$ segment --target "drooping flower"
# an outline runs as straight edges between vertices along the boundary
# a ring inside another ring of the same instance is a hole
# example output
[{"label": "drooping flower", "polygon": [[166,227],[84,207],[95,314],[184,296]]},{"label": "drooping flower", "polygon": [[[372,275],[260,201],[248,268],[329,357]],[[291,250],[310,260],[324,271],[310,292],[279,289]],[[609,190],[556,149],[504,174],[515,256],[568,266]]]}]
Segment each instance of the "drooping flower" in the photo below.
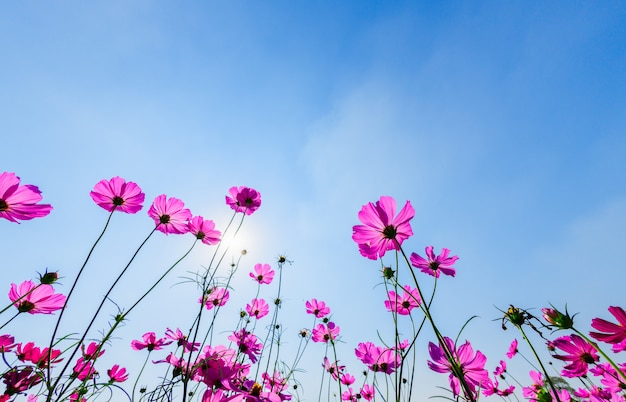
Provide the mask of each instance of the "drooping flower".
[{"label": "drooping flower", "polygon": [[305,303],[306,311],[309,314],[315,315],[315,317],[319,318],[323,318],[329,314],[330,314],[330,308],[326,306],[325,302],[316,300],[315,298]]},{"label": "drooping flower", "polygon": [[191,219],[192,215],[189,209],[184,208],[184,203],[179,199],[172,197],[168,199],[165,194],[163,194],[156,197],[147,214],[155,221],[156,229],[166,234],[172,233],[175,234],[183,234],[189,232],[188,221]]},{"label": "drooping flower", "polygon": [[109,180],[102,180],[95,185],[93,190],[89,193],[94,202],[108,212],[119,211],[130,214],[134,214],[143,208],[143,203],[145,199],[145,195],[137,184],[133,182],[128,182],[123,178],[116,176]]},{"label": "drooping flower", "polygon": [[511,359],[516,355],[518,351],[517,346],[518,348],[518,343],[517,339],[514,339],[511,343],[507,352],[506,351],[506,356],[510,359]]},{"label": "drooping flower", "polygon": [[554,357],[560,360],[571,362],[563,368],[562,375],[570,378],[583,376],[587,374],[589,364],[592,364],[599,361],[599,357],[596,348],[594,347],[581,337],[575,334],[556,338],[552,343],[554,347],[568,353],[564,355],[555,354]]},{"label": "drooping flower", "polygon": [[311,339],[315,342],[322,342],[327,343],[336,339],[340,332],[340,327],[335,325],[333,322],[329,322],[325,324],[318,324],[312,331],[312,335]]},{"label": "drooping flower", "polygon": [[388,300],[384,301],[385,306],[389,312],[396,312],[401,315],[409,315],[414,308],[419,307],[421,300],[419,293],[417,289],[412,289],[409,285],[405,285],[403,289],[402,295],[396,294],[396,292],[392,290],[388,292]]},{"label": "drooping flower", "polygon": [[269,264],[261,264],[259,263],[254,266],[254,272],[250,272],[249,275],[256,281],[260,284],[270,284],[274,278],[275,272]]},{"label": "drooping flower", "polygon": [[590,336],[599,341],[613,344],[612,350],[617,353],[626,349],[626,312],[621,307],[615,306],[610,306],[608,309],[610,313],[614,316],[618,323],[616,324],[600,318],[594,318],[592,321],[591,326],[599,332],[590,332]]},{"label": "drooping flower", "polygon": [[364,256],[370,259],[375,260],[383,257],[387,250],[398,250],[403,241],[413,235],[409,221],[413,218],[415,211],[408,200],[397,216],[395,216],[396,208],[396,201],[391,197],[387,196],[383,196],[374,204],[370,202],[362,207],[358,214],[358,218],[364,224],[353,226],[353,232],[352,239],[358,244],[360,253]]},{"label": "drooping flower", "polygon": [[195,216],[188,222],[188,228],[189,232],[193,234],[197,239],[201,240],[203,244],[212,245],[217,244],[220,240],[221,232],[216,230],[215,229],[215,223],[211,220],[204,220],[202,216]]},{"label": "drooping flower", "polygon": [[21,313],[26,312],[30,314],[51,314],[55,311],[62,309],[66,300],[66,295],[54,293],[54,289],[51,285],[41,284],[37,285],[28,279],[19,285],[12,283],[8,294],[9,298],[14,305]]},{"label": "drooping flower", "polygon": [[453,266],[458,259],[458,256],[449,257],[450,250],[443,247],[441,253],[436,257],[433,251],[433,246],[427,246],[425,249],[427,260],[415,253],[412,253],[410,257],[411,265],[416,268],[429,275],[439,278],[441,273],[454,277],[456,272]]},{"label": "drooping flower", "polygon": [[238,187],[231,187],[229,190],[229,195],[226,196],[226,203],[236,212],[241,212],[250,215],[256,211],[261,206],[261,194],[257,191],[251,188],[243,186]]},{"label": "drooping flower", "polygon": [[161,338],[157,339],[155,332],[146,332],[142,337],[144,341],[135,340],[131,341],[131,348],[134,350],[139,350],[146,349],[149,351],[162,349],[162,347],[168,345],[172,343],[172,341],[165,338]]},{"label": "drooping flower", "polygon": [[107,370],[107,373],[110,378],[110,382],[123,382],[127,380],[128,379],[128,375],[125,368],[120,368],[120,366],[116,364],[114,365],[113,365],[111,369]]},{"label": "drooping flower", "polygon": [[246,311],[249,315],[259,319],[265,316],[269,313],[269,306],[264,299],[258,299],[254,298],[250,303],[246,305]]},{"label": "drooping flower", "polygon": [[37,186],[31,185],[24,185],[20,186],[20,178],[13,173],[7,172],[0,173],[0,217],[16,223],[20,220],[30,220],[35,218],[47,216],[53,208],[48,204],[38,204],[42,199],[41,193]]},{"label": "drooping flower", "polygon": [[486,357],[478,350],[475,355],[471,345],[468,341],[457,349],[452,338],[444,337],[445,346],[452,355],[453,361],[449,361],[444,346],[438,346],[431,342],[429,344],[429,353],[433,361],[428,360],[428,365],[431,370],[441,373],[449,373],[449,382],[452,390],[455,396],[460,394],[461,388],[461,375],[468,387],[468,391],[464,389],[464,393],[470,392],[473,395],[464,395],[475,399],[478,391],[476,389],[481,383],[489,378],[488,371],[484,368],[486,361]]}]

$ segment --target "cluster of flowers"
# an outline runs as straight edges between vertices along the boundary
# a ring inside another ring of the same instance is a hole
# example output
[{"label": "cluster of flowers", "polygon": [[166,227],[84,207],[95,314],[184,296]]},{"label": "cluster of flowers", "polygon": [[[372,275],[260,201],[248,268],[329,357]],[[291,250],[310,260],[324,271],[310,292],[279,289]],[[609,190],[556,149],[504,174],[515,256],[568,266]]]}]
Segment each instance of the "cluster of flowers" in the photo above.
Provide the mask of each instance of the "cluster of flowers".
[{"label": "cluster of flowers", "polygon": [[[337,344],[340,339],[340,327],[332,320],[331,311],[324,301],[312,299],[305,303],[306,312],[313,316],[313,326],[299,331],[300,345],[291,367],[281,362],[278,349],[282,328],[278,321],[282,268],[287,260],[281,255],[275,271],[270,264],[256,264],[249,275],[257,284],[256,296],[241,310],[239,323],[227,334],[228,345],[212,343],[218,311],[230,300],[230,282],[240,262],[234,263],[225,279],[218,279],[217,267],[210,266],[197,276],[200,294],[198,313],[188,331],[168,328],[162,336],[150,331],[129,344],[133,350],[147,352],[144,364],[130,391],[120,386],[130,378],[126,370],[117,363],[106,369],[108,380],[101,381],[96,363],[111,343],[111,336],[121,322],[192,249],[197,242],[216,246],[214,258],[222,244],[220,240],[232,225],[221,232],[216,230],[214,222],[192,214],[180,199],[158,195],[147,212],[156,225],[135,254],[155,231],[170,234],[192,233],[194,240],[192,247],[157,280],[130,308],[119,310],[108,331],[97,341],[86,341],[92,324],[115,286],[133,262],[132,258],[103,297],[101,304],[79,339],[72,339],[68,348],[58,348],[59,343],[70,339],[55,337],[73,290],[89,260],[89,254],[67,295],[56,293],[57,271],[40,274],[38,283],[28,280],[20,284],[11,284],[8,295],[10,302],[0,313],[15,311],[15,315],[0,326],[0,331],[21,314],[60,314],[47,346],[16,342],[11,334],[0,335],[0,353],[7,367],[0,375],[5,388],[0,397],[0,402],[14,401],[21,396],[30,401],[83,401],[100,396],[104,389],[118,388],[130,400],[187,400],[198,398],[205,402],[280,402],[297,398],[295,372],[309,340],[327,346],[321,363],[324,374],[328,373],[329,394],[326,399],[339,398],[344,401],[413,400],[417,366],[415,348],[424,323],[428,323],[436,340],[428,343],[428,366],[433,372],[447,374],[452,400],[476,401],[481,396],[519,397],[509,379],[514,379],[526,399],[539,402],[594,401],[626,402],[626,363],[616,363],[596,342],[611,344],[614,355],[626,350],[626,311],[613,305],[608,309],[618,323],[595,317],[590,325],[595,331],[584,333],[574,327],[573,317],[554,308],[543,308],[543,321],[531,315],[528,311],[512,306],[504,312],[502,327],[509,323],[518,329],[537,362],[529,374],[532,385],[524,386],[509,373],[506,361],[501,359],[492,374],[486,369],[487,357],[466,341],[460,344],[440,331],[430,309],[435,295],[436,283],[443,276],[455,277],[457,258],[445,247],[437,256],[433,246],[426,246],[424,257],[417,253],[405,254],[402,244],[414,234],[410,224],[415,212],[409,201],[396,215],[396,200],[383,195],[377,202],[364,205],[357,215],[361,224],[353,226],[353,237],[362,256],[381,263],[386,296],[381,304],[392,316],[394,338],[379,345],[369,341],[359,343],[353,353],[365,366],[364,377],[360,383],[339,361]],[[41,193],[36,186],[22,185],[14,173],[0,173],[0,217],[15,223],[48,215],[53,207],[42,203]],[[90,194],[95,203],[110,213],[104,230],[91,249],[96,247],[115,211],[134,214],[143,208],[145,195],[136,183],[116,177],[98,182]],[[246,187],[232,187],[225,198],[226,204],[242,218],[235,234],[246,216],[255,212],[261,205],[261,196],[256,190]],[[154,389],[136,388],[145,366],[155,350],[163,354],[153,364],[165,366],[165,372]],[[559,378],[550,375],[526,331],[530,328],[537,335],[551,357],[564,363]],[[394,267],[385,264],[383,258],[389,250],[395,252],[394,261],[404,261],[407,271],[400,277],[412,279],[412,283],[399,283],[400,262]],[[278,293],[271,303],[259,296],[261,287],[272,283],[278,273]],[[257,335],[257,322],[271,315],[264,340]],[[572,333],[549,340],[543,336],[542,330],[566,330]],[[509,360],[522,353],[515,339],[506,354]],[[423,278],[433,280],[432,293],[425,298]],[[565,379],[580,380],[581,386],[574,390]],[[201,330],[202,317],[207,314],[211,315]],[[221,261],[227,250],[222,249],[216,261]],[[330,384],[336,384],[338,392],[330,392]],[[322,377],[319,400],[326,380]],[[415,272],[427,274],[419,280]]]}]

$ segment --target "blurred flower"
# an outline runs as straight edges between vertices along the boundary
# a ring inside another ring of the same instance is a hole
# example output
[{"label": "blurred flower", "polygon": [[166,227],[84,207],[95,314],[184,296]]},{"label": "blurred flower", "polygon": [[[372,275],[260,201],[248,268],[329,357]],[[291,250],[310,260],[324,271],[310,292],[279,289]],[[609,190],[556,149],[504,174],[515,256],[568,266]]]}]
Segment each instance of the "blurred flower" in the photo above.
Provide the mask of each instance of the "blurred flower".
[{"label": "blurred flower", "polygon": [[188,231],[192,233],[197,239],[201,240],[203,244],[212,245],[217,244],[220,240],[221,233],[215,229],[215,223],[211,220],[204,220],[202,216],[195,216],[188,222]]},{"label": "blurred flower", "polygon": [[337,361],[333,362],[332,362],[326,357],[324,357],[322,365],[326,371],[327,372],[331,375],[334,380],[338,380],[339,378],[343,373],[346,367],[345,365],[339,365]]},{"label": "blurred flower", "polygon": [[457,256],[448,257],[450,250],[446,248],[442,248],[441,254],[436,257],[433,251],[433,246],[428,246],[424,249],[428,259],[427,260],[415,253],[412,253],[410,257],[411,265],[416,268],[418,268],[423,272],[434,277],[439,278],[441,273],[454,277],[456,272],[453,267],[454,263],[458,260]]},{"label": "blurred flower", "polygon": [[594,318],[592,321],[591,326],[598,331],[603,331],[601,332],[590,332],[590,336],[597,340],[608,343],[613,344],[613,350],[615,353],[626,350],[626,312],[621,307],[615,306],[610,306],[608,309],[610,313],[614,316],[618,323],[616,324],[600,318]]},{"label": "blurred flower", "polygon": [[362,397],[364,399],[368,401],[370,401],[374,398],[375,394],[375,390],[374,387],[367,384],[364,384],[359,393]]},{"label": "blurred flower", "polygon": [[20,178],[13,173],[4,172],[0,174],[0,217],[19,224],[18,220],[30,220],[35,218],[47,216],[53,208],[48,204],[36,204],[43,199],[37,186],[31,185],[24,185],[20,186]]},{"label": "blurred flower", "polygon": [[374,204],[370,202],[362,207],[358,214],[358,218],[364,225],[354,225],[352,239],[358,244],[360,253],[367,258],[374,260],[383,257],[387,250],[398,250],[403,241],[414,234],[409,222],[416,213],[408,200],[405,205],[397,216],[395,216],[396,208],[396,201],[391,197],[387,196],[383,196]]},{"label": "blurred flower", "polygon": [[8,334],[4,334],[6,335],[0,335],[0,353],[9,352],[15,345],[14,341],[14,337]]},{"label": "blurred flower", "polygon": [[438,346],[431,342],[429,344],[429,353],[433,361],[428,360],[428,365],[431,370],[441,373],[450,373],[449,378],[450,385],[455,396],[460,394],[461,386],[461,379],[458,377],[460,372],[472,395],[466,395],[466,397],[475,399],[477,395],[476,387],[489,378],[488,372],[484,368],[486,361],[486,357],[479,350],[474,354],[471,344],[467,341],[457,349],[452,339],[444,336],[445,347],[452,355],[454,361],[449,361],[446,350],[444,350],[444,346]]},{"label": "blurred flower", "polygon": [[172,233],[175,234],[183,234],[189,231],[188,223],[192,216],[191,212],[188,209],[184,208],[184,203],[179,199],[172,197],[168,199],[163,194],[156,197],[147,214],[155,221],[156,229],[166,234]]},{"label": "blurred flower", "polygon": [[92,361],[85,360],[83,357],[79,357],[73,369],[74,374],[79,380],[83,381],[94,378],[98,373],[95,369]]},{"label": "blurred flower", "polygon": [[260,193],[253,189],[245,186],[241,186],[239,187],[231,187],[229,190],[229,195],[226,196],[226,203],[236,212],[242,212],[249,216],[256,211],[261,205],[261,197]]},{"label": "blurred flower", "polygon": [[94,202],[108,212],[119,211],[130,214],[134,214],[142,209],[145,195],[137,184],[133,182],[127,182],[122,178],[116,176],[109,180],[102,180],[94,186],[94,190],[89,193]]},{"label": "blurred flower", "polygon": [[261,264],[259,263],[254,266],[254,273],[250,271],[249,275],[260,284],[270,284],[274,278],[275,272],[269,264]]},{"label": "blurred flower", "polygon": [[32,367],[26,367],[21,370],[14,368],[6,372],[1,376],[6,386],[5,395],[12,395],[23,392],[41,382],[43,378],[40,374],[34,371]]},{"label": "blurred flower", "polygon": [[50,314],[57,310],[62,309],[67,296],[60,294],[55,294],[53,286],[44,284],[35,285],[32,281],[28,280],[19,285],[12,283],[8,296],[20,313],[27,312],[31,314]]}]

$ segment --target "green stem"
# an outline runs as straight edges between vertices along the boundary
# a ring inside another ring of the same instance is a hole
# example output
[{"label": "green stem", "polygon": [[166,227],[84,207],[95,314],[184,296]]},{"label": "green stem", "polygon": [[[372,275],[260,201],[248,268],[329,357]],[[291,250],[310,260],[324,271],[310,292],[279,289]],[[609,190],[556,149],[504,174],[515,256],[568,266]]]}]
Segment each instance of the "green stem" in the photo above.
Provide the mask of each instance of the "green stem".
[{"label": "green stem", "polygon": [[521,325],[513,324],[519,329],[534,355],[540,366],[546,378],[546,380],[549,384],[553,392],[557,402],[561,402],[559,397],[558,392],[547,371],[534,347],[528,338],[523,329]]}]

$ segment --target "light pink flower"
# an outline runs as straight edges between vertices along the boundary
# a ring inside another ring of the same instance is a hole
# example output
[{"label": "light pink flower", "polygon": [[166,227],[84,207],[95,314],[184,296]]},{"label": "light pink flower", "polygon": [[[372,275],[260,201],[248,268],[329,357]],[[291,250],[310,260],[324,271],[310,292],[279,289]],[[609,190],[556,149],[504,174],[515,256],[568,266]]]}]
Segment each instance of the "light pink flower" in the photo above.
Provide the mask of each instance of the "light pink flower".
[{"label": "light pink flower", "polygon": [[135,350],[139,350],[146,349],[149,351],[162,349],[162,347],[168,345],[172,343],[172,341],[167,341],[166,338],[161,338],[157,339],[155,332],[146,332],[142,337],[144,341],[135,340],[131,341],[131,348]]},{"label": "light pink flower", "polygon": [[28,279],[18,286],[12,282],[8,297],[13,302],[15,307],[21,312],[27,312],[31,314],[50,314],[57,310],[62,309],[66,299],[65,295],[54,293],[54,288],[50,285],[43,284],[37,285]]},{"label": "light pink flower", "polygon": [[626,312],[621,307],[615,306],[610,306],[608,309],[610,313],[614,316],[617,321],[617,324],[608,321],[600,318],[594,318],[592,321],[591,326],[599,332],[590,332],[590,336],[597,340],[608,343],[613,344],[613,351],[616,352],[626,350]]},{"label": "light pink flower", "polygon": [[330,314],[330,310],[323,301],[319,301],[315,298],[305,303],[306,311],[309,314],[316,315],[314,316],[318,318],[322,318]]},{"label": "light pink flower", "polygon": [[453,369],[452,363],[460,368],[463,377],[472,395],[464,395],[469,398],[476,399],[478,392],[476,388],[482,383],[490,378],[488,372],[484,367],[486,362],[486,357],[478,350],[475,355],[471,345],[468,341],[457,349],[452,339],[444,336],[445,346],[453,356],[454,362],[449,362],[444,346],[438,346],[431,342],[429,344],[429,353],[433,361],[428,360],[428,365],[431,370],[441,373],[449,373],[449,381],[452,391],[455,396],[460,394],[461,390],[461,381],[457,374]]},{"label": "light pink flower", "polygon": [[312,335],[311,339],[315,342],[322,342],[327,343],[336,339],[340,332],[340,327],[335,325],[332,321],[325,324],[327,325],[322,324],[318,324],[312,331]]},{"label": "light pink flower", "polygon": [[352,239],[358,244],[360,253],[364,256],[370,259],[375,260],[383,257],[387,250],[398,250],[403,241],[413,235],[409,221],[413,218],[415,211],[408,200],[405,205],[397,216],[395,216],[396,208],[396,201],[391,197],[387,196],[383,196],[374,204],[370,202],[362,207],[358,214],[358,218],[364,225],[354,225]]},{"label": "light pink flower", "polygon": [[112,382],[123,382],[127,380],[128,379],[128,375],[125,368],[120,368],[120,366],[116,364],[114,365],[113,365],[111,369],[107,370],[107,373],[110,378],[111,383]]},{"label": "light pink flower", "polygon": [[260,193],[253,189],[245,186],[241,186],[239,187],[231,187],[229,190],[229,195],[226,196],[226,203],[236,212],[241,212],[250,215],[256,211],[261,206],[261,197]]},{"label": "light pink flower", "polygon": [[409,285],[405,285],[403,289],[402,295],[396,294],[396,292],[392,290],[388,292],[388,300],[384,301],[385,306],[389,312],[396,312],[401,315],[409,315],[414,308],[418,307],[421,303],[421,299],[417,290],[418,289],[412,289]]},{"label": "light pink flower", "polygon": [[250,272],[249,275],[260,284],[270,284],[274,278],[275,272],[269,264],[261,264],[259,263],[254,266],[254,272]]},{"label": "light pink flower", "polygon": [[246,305],[246,311],[249,315],[259,319],[265,316],[269,313],[269,306],[264,299],[258,299],[254,298],[256,299],[252,299],[251,303]]},{"label": "light pink flower", "polygon": [[369,385],[370,384],[364,384],[359,393],[360,393],[364,400],[370,401],[374,398],[375,394],[375,389],[374,387]]},{"label": "light pink flower", "polygon": [[220,240],[221,232],[213,229],[215,229],[215,223],[211,220],[204,220],[202,216],[195,216],[188,222],[188,228],[189,232],[193,234],[197,239],[201,240],[203,244],[212,245],[217,244]]},{"label": "light pink flower", "polygon": [[457,256],[448,257],[450,250],[446,248],[442,248],[441,254],[436,257],[433,251],[433,246],[427,246],[425,250],[428,260],[413,252],[410,257],[411,265],[416,268],[418,268],[423,272],[434,277],[439,278],[440,274],[442,273],[446,275],[454,277],[455,275],[455,270],[453,267],[454,263],[458,260]]},{"label": "light pink flower", "polygon": [[147,214],[155,221],[156,229],[166,234],[172,233],[175,234],[183,234],[189,231],[188,223],[192,216],[191,212],[188,209],[184,208],[184,203],[179,199],[172,197],[169,199],[163,194],[156,197]]},{"label": "light pink flower", "polygon": [[119,211],[130,214],[134,214],[142,209],[145,195],[137,184],[133,182],[127,182],[122,178],[116,176],[109,180],[102,180],[95,185],[94,190],[90,192],[90,196],[96,204],[109,212],[115,211]]},{"label": "light pink flower", "polygon": [[18,220],[30,220],[35,218],[47,216],[53,208],[48,204],[38,204],[42,199],[41,193],[37,186],[31,185],[24,185],[20,186],[20,178],[13,173],[5,172],[0,174],[0,217],[19,224]]}]

